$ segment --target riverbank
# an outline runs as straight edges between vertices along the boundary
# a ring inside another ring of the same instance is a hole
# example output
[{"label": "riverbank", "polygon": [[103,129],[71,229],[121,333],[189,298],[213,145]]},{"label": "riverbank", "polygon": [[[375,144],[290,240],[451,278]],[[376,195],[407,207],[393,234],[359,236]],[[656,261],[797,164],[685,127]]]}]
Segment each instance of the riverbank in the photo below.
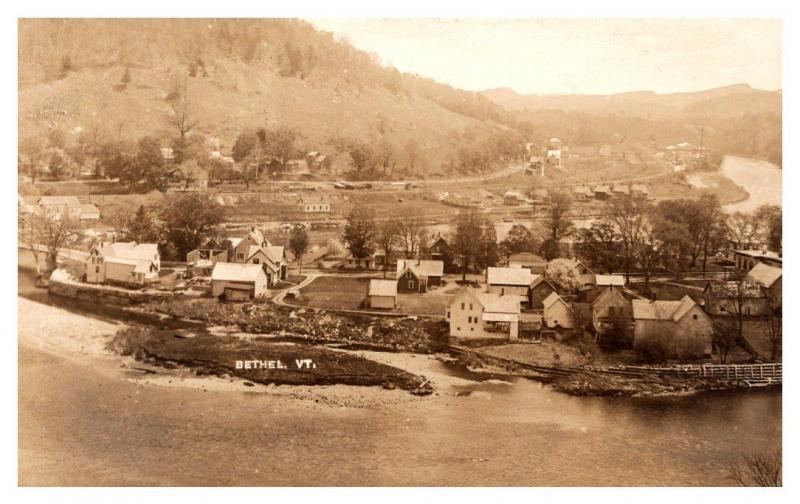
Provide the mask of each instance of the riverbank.
[{"label": "riverbank", "polygon": [[212,375],[224,378],[230,376],[246,380],[245,384],[282,385],[330,385],[337,384],[367,386],[381,386],[387,389],[399,388],[417,395],[426,395],[434,392],[428,380],[397,368],[355,356],[320,347],[289,345],[271,342],[265,338],[244,338],[203,333],[189,335],[143,328],[130,328],[118,332],[109,342],[106,348],[122,356],[131,356],[137,361],[169,368],[180,366],[190,367],[198,376]]},{"label": "riverbank", "polygon": [[[557,393],[529,380],[472,373],[433,355],[362,351],[342,351],[430,378],[437,392],[424,398],[399,390],[343,385],[247,386],[242,378],[195,375],[191,368],[166,369],[115,355],[95,356],[98,341],[105,343],[122,326],[20,298],[19,397],[19,485],[167,485],[246,485],[250,486],[335,485],[728,485],[724,462],[752,450],[781,445],[781,393],[754,391],[744,394],[705,393],[702,398],[683,397],[636,399],[578,397]],[[60,338],[86,338],[72,353],[63,350]],[[55,346],[39,348],[30,337],[42,337]],[[745,438],[729,436],[736,428],[749,433]],[[536,457],[531,457],[530,446],[536,446]]]}]

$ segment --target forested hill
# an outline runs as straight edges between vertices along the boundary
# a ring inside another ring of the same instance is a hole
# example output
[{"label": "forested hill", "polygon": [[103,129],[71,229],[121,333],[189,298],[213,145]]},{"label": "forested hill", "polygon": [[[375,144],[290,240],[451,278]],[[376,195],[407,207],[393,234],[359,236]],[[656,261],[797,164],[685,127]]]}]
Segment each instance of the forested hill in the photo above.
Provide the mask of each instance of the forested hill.
[{"label": "forested hill", "polygon": [[623,140],[644,140],[653,139],[662,144],[684,141],[696,143],[700,127],[704,129],[706,145],[722,152],[766,159],[781,164],[782,104],[782,92],[754,89],[745,83],[696,92],[659,94],[649,91],[632,92],[609,95],[521,95],[506,87],[483,91],[483,95],[500,105],[516,112],[518,120],[534,129],[541,129],[545,124],[568,143],[607,143]]},{"label": "forested hill", "polygon": [[353,139],[393,151],[398,169],[438,171],[488,169],[489,159],[497,159],[509,146],[522,141],[508,112],[478,93],[465,91],[379,65],[376,58],[300,20],[20,20],[19,25],[19,115],[20,137],[49,134],[54,128],[76,136],[89,130],[117,140],[135,140],[149,134],[169,138],[170,101],[181,92],[187,99],[196,133],[221,139],[223,150],[229,150],[237,136],[246,129],[288,127],[300,133],[296,148],[327,152]]}]

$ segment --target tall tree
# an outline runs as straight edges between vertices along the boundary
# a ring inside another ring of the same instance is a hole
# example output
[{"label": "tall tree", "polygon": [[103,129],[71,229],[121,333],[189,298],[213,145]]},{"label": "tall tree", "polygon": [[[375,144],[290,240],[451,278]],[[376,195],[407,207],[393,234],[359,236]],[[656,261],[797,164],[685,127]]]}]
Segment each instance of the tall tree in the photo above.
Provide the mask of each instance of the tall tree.
[{"label": "tall tree", "polygon": [[554,190],[549,192],[545,202],[545,213],[544,226],[547,236],[542,250],[546,259],[550,260],[560,256],[560,244],[562,240],[571,234],[574,228],[573,222],[569,219],[568,214],[571,208],[572,201],[568,193]]},{"label": "tall tree", "polygon": [[356,206],[351,210],[344,228],[342,237],[346,246],[354,258],[359,259],[364,259],[370,256],[375,250],[375,242],[377,231],[377,227],[374,212],[367,208],[362,206]]},{"label": "tall tree", "polygon": [[499,259],[499,246],[498,246],[496,229],[493,223],[488,219],[483,219],[481,225],[481,233],[479,243],[479,266],[485,270],[486,274],[485,280],[488,281],[488,268],[496,265]]},{"label": "tall tree", "polygon": [[134,215],[129,218],[123,218],[123,227],[120,231],[127,239],[135,241],[139,243],[161,242],[161,233],[159,225],[154,215],[147,211],[143,205],[140,205]]},{"label": "tall tree", "polygon": [[298,262],[300,275],[302,273],[302,259],[307,251],[309,243],[309,239],[305,228],[299,227],[295,227],[290,234],[289,247],[292,253]]},{"label": "tall tree", "polygon": [[[44,213],[46,214],[31,214],[26,219],[25,226],[28,230],[25,234],[26,240],[33,253],[37,268],[37,272],[43,277],[48,277],[51,272],[56,269],[58,256],[61,250],[72,240],[76,239],[76,233],[80,228],[80,223],[67,216],[60,216]],[[39,253],[44,253],[44,268],[39,263]]]},{"label": "tall tree", "polygon": [[480,238],[482,234],[481,219],[477,212],[473,209],[460,211],[456,220],[456,229],[452,241],[452,248],[460,263],[462,274],[462,281],[466,281],[466,272],[479,250]]},{"label": "tall tree", "polygon": [[394,219],[388,219],[381,222],[378,226],[376,237],[376,242],[377,250],[382,253],[384,257],[383,272],[383,277],[386,278],[387,269],[392,263],[392,255],[399,240],[400,222]]},{"label": "tall tree", "polygon": [[591,227],[582,229],[578,233],[576,246],[578,255],[600,271],[611,273],[619,266],[621,246],[613,222],[607,219],[602,219],[592,223]]},{"label": "tall tree", "polygon": [[524,224],[513,224],[506,236],[499,245],[506,255],[528,252],[532,252],[534,247],[534,239],[530,230]]},{"label": "tall tree", "polygon": [[614,223],[620,241],[623,265],[625,270],[626,282],[630,282],[630,274],[638,247],[640,243],[642,230],[645,224],[647,214],[650,212],[650,206],[645,197],[630,194],[611,201],[609,211],[610,218]]},{"label": "tall tree", "polygon": [[216,227],[223,220],[225,209],[211,197],[203,193],[190,193],[179,196],[168,203],[162,212],[161,218],[167,230],[166,237],[167,242],[173,246],[176,254],[175,259],[183,259],[187,253],[202,245],[204,241],[215,233]]},{"label": "tall tree", "polygon": [[780,206],[765,204],[756,209],[754,216],[755,221],[759,224],[760,230],[763,235],[770,250],[780,252],[782,248],[782,211]]},{"label": "tall tree", "polygon": [[422,249],[427,244],[428,236],[425,217],[422,211],[416,207],[408,210],[403,211],[396,221],[398,238],[405,257],[406,259],[417,257]]}]

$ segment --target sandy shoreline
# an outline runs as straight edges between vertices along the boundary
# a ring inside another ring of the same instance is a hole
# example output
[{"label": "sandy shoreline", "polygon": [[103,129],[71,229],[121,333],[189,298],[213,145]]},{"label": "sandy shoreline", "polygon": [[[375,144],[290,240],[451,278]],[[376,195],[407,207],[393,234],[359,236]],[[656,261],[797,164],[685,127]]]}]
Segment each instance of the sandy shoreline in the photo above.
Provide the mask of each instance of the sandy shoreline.
[{"label": "sandy shoreline", "polygon": [[[450,393],[453,386],[463,386],[474,382],[437,372],[433,369],[438,362],[435,356],[411,354],[336,350],[356,355],[429,378],[436,391],[431,397],[418,397],[400,389],[388,390],[377,387],[342,385],[307,386],[299,385],[286,385],[282,386],[253,384],[243,379],[231,377],[198,376],[189,368],[167,369],[138,362],[131,358],[113,354],[106,349],[106,344],[115,333],[128,326],[98,320],[55,307],[39,303],[23,298],[18,298],[19,326],[19,343],[44,352],[56,357],[78,362],[104,374],[145,386],[172,388],[185,388],[193,390],[255,394],[264,394],[291,400],[308,401],[316,405],[333,407],[372,408],[388,405],[429,400],[439,395]],[[231,333],[220,328],[213,328],[217,334]],[[256,335],[236,334],[245,339]]]}]

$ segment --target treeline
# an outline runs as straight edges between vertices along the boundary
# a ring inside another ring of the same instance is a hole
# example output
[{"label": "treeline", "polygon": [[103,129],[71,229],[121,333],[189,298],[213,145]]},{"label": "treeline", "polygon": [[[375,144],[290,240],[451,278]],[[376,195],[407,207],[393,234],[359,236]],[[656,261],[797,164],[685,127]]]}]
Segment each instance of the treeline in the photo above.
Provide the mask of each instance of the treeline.
[{"label": "treeline", "polygon": [[762,159],[782,165],[782,117],[781,113],[744,114],[733,117],[712,115],[677,116],[672,119],[650,119],[628,115],[596,115],[579,112],[556,110],[540,110],[533,112],[515,112],[516,129],[530,141],[543,145],[549,138],[556,136],[569,145],[587,145],[647,142],[660,146],[685,142],[700,145],[702,128],[703,147],[723,155],[729,154]]}]

